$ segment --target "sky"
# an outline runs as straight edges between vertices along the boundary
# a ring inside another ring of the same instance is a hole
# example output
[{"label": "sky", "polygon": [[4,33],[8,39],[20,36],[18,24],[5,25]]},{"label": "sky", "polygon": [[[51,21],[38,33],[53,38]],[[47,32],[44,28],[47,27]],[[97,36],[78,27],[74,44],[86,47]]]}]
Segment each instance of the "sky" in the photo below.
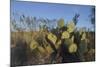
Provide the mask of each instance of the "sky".
[{"label": "sky", "polygon": [[[89,19],[89,15],[91,14],[91,8],[94,6],[86,5],[81,5],[67,4],[63,4],[51,3],[47,3],[33,2],[29,2],[23,1],[25,2],[17,1],[12,1],[11,4],[11,15],[14,13],[25,14],[27,16],[33,16],[34,18],[34,16],[38,18],[47,18],[52,20],[53,19],[58,19],[63,18],[65,21],[66,24],[67,22],[72,20],[72,19],[75,14],[75,13],[79,13],[80,15],[79,20],[77,26],[78,27],[82,27],[91,28],[92,26],[92,25]],[[15,18],[17,18],[17,15],[15,15]]]}]

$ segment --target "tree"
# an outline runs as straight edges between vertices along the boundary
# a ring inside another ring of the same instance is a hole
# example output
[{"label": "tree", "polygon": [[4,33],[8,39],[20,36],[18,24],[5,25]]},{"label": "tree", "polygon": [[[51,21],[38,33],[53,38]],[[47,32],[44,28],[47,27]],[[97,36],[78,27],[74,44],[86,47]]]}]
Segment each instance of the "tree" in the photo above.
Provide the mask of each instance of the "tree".
[{"label": "tree", "polygon": [[78,21],[78,19],[80,15],[81,14],[76,13],[73,18],[73,20],[75,24],[76,25]]},{"label": "tree", "polygon": [[90,13],[89,18],[91,25],[92,23],[92,28],[95,32],[95,7],[93,7],[90,9]]},{"label": "tree", "polygon": [[91,10],[90,19],[91,23],[95,28],[95,7],[92,7]]}]

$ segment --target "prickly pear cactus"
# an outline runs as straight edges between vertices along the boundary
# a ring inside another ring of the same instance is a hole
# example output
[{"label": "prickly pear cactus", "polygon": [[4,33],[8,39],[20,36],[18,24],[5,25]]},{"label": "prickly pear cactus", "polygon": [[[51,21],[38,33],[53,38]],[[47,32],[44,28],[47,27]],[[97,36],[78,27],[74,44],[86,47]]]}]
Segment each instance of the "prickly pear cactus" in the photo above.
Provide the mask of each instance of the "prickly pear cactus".
[{"label": "prickly pear cactus", "polygon": [[49,33],[47,37],[53,44],[55,44],[57,39],[56,35],[55,35],[51,33]]},{"label": "prickly pear cactus", "polygon": [[75,53],[77,50],[77,45],[75,43],[71,43],[73,44],[69,45],[68,51],[70,52],[68,53]]},{"label": "prickly pear cactus", "polygon": [[70,37],[70,36],[69,32],[65,31],[62,33],[62,37],[60,38],[65,39],[66,39]]},{"label": "prickly pear cactus", "polygon": [[62,28],[64,25],[64,19],[60,19],[58,22],[58,28]]},{"label": "prickly pear cactus", "polygon": [[33,39],[30,45],[30,49],[33,50],[37,48],[38,47],[38,43],[34,40]]},{"label": "prickly pear cactus", "polygon": [[72,20],[71,22],[67,24],[67,30],[70,34],[71,33],[75,30],[75,24]]}]

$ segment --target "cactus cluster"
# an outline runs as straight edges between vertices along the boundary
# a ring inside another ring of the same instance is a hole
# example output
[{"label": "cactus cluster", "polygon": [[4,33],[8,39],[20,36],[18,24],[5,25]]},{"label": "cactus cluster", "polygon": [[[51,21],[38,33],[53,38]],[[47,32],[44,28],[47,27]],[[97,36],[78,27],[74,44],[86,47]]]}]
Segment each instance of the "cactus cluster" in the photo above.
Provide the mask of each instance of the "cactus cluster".
[{"label": "cactus cluster", "polygon": [[[31,43],[30,44],[30,48],[33,52],[35,48],[37,52],[40,52],[40,55],[43,56],[45,55],[49,57],[47,58],[50,58],[51,54],[55,52],[55,49],[59,54],[59,51],[64,43],[67,47],[65,51],[66,51],[71,54],[79,53],[78,54],[79,56],[84,55],[84,53],[88,50],[87,47],[87,42],[86,44],[87,37],[86,39],[87,36],[85,35],[87,35],[85,30],[81,29],[79,31],[75,31],[76,26],[74,22],[75,21],[72,21],[68,23],[65,25],[64,24],[64,20],[62,19],[61,18],[58,22],[58,26],[57,30],[54,31],[57,33],[55,33],[51,31],[46,31],[42,30],[41,32],[41,36],[39,35],[41,38],[36,38],[41,40],[40,41],[41,41],[43,42],[39,43],[39,40],[35,40],[33,39]],[[75,39],[76,35],[74,34],[76,34],[79,33],[78,36],[80,36],[76,38],[76,39],[79,38],[79,40],[80,38],[79,43],[75,42]],[[63,31],[64,26],[65,28]],[[58,32],[59,30],[59,34]],[[81,58],[80,56],[79,58]],[[42,36],[43,35],[45,36]],[[41,44],[43,45],[40,45]]]},{"label": "cactus cluster", "polygon": [[[69,22],[66,24],[65,25],[64,19],[60,19],[57,23],[58,23],[57,27],[54,29],[47,30],[49,29],[47,28],[43,29],[43,30],[32,32],[30,32],[30,34],[23,32],[24,33],[20,36],[18,37],[21,37],[26,41],[27,45],[27,51],[30,52],[26,54],[32,53],[31,54],[31,55],[34,59],[33,61],[31,58],[31,63],[34,64],[39,64],[52,63],[56,63],[61,62],[59,63],[68,62],[73,62],[82,61],[86,61],[86,60],[88,56],[87,57],[88,53],[91,57],[95,52],[95,48],[88,47],[90,46],[88,45],[90,41],[89,40],[88,35],[91,34],[84,29],[85,28],[80,28],[79,30],[75,30],[77,29],[75,22],[73,20]],[[16,35],[15,35],[16,37],[18,36]],[[14,39],[13,36],[12,38]],[[90,60],[93,58],[89,59]]]}]

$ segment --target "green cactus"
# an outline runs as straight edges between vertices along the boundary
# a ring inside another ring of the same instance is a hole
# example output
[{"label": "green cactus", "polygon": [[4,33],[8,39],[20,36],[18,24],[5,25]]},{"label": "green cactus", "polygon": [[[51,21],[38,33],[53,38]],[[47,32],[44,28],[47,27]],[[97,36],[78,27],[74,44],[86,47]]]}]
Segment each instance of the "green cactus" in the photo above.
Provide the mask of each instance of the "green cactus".
[{"label": "green cactus", "polygon": [[60,19],[58,22],[58,28],[62,28],[64,25],[64,19]]}]

